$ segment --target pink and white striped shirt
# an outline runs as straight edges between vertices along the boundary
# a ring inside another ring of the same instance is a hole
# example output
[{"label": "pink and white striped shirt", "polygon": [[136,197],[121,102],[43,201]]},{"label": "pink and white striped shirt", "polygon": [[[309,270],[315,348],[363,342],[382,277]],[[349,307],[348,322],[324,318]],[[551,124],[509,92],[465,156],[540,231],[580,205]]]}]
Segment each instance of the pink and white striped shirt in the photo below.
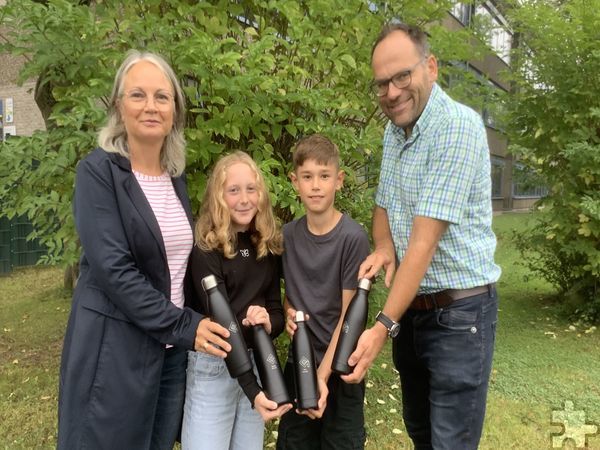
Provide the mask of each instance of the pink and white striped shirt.
[{"label": "pink and white striped shirt", "polygon": [[184,301],[183,282],[185,275],[189,256],[193,246],[193,234],[185,211],[174,189],[170,176],[166,172],[159,176],[150,176],[133,170],[133,172],[153,211],[159,225],[163,239],[166,252],[171,281],[171,302],[183,309]]}]

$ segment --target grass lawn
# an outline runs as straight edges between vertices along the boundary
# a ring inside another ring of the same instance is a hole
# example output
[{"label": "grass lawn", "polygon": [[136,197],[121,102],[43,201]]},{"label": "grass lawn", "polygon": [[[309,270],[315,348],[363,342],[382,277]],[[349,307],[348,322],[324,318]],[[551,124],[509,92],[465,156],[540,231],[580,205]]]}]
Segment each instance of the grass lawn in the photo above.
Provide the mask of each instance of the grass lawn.
[{"label": "grass lawn", "polygon": [[[495,217],[494,224],[499,240],[497,259],[504,272],[499,283],[500,307],[497,341],[484,433],[480,449],[552,449],[552,434],[561,434],[561,425],[553,424],[552,413],[563,409],[566,401],[572,401],[575,409],[585,412],[587,423],[600,425],[600,331],[569,322],[564,316],[551,286],[529,273],[520,263],[520,258],[510,243],[511,229],[521,229],[530,216],[526,214],[507,214]],[[14,271],[10,276],[0,277],[0,448],[55,448],[56,441],[57,378],[62,340],[70,303],[70,293],[61,290],[62,271],[54,268],[29,268]],[[401,419],[401,397],[398,377],[391,362],[390,349],[388,344],[368,374],[366,399],[367,449],[375,450],[412,448]],[[380,286],[371,296],[371,321],[386,296]],[[265,448],[274,448],[273,425],[267,429]],[[600,435],[588,436],[588,448],[600,449]],[[565,447],[576,448],[571,441]]]}]

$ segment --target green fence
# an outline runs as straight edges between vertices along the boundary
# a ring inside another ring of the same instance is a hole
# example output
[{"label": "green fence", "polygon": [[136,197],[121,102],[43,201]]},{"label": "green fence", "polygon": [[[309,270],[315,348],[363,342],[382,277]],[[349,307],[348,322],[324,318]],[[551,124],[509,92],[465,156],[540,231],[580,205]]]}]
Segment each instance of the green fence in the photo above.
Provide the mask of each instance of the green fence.
[{"label": "green fence", "polygon": [[40,245],[37,240],[28,241],[27,237],[32,231],[32,226],[26,217],[15,218],[10,220],[4,217],[0,217],[0,274],[5,274],[10,272],[13,268],[22,266],[33,265],[38,261],[40,257],[46,253],[46,249]]}]

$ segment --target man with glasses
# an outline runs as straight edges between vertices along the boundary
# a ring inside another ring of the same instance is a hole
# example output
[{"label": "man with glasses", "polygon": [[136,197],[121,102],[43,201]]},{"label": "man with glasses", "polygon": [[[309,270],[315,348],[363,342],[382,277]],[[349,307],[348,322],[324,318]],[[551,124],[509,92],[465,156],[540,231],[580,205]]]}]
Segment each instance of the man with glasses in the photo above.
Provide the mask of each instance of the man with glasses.
[{"label": "man with glasses", "polygon": [[353,373],[342,378],[348,382],[357,382],[362,379],[389,336],[393,338],[393,359],[401,379],[403,398],[403,416],[407,430],[417,449],[476,449],[481,435],[493,352],[497,314],[497,297],[495,287],[500,271],[493,258],[496,242],[492,229],[490,162],[485,128],[478,113],[448,97],[436,83],[438,72],[436,58],[430,53],[426,35],[418,28],[398,23],[385,25],[372,50],[373,89],[383,112],[390,120],[384,134],[382,165],[373,218],[374,251],[360,267],[359,277],[373,277],[384,267],[386,286],[391,287],[383,310],[378,313],[374,326],[363,333],[349,363],[355,367]]}]

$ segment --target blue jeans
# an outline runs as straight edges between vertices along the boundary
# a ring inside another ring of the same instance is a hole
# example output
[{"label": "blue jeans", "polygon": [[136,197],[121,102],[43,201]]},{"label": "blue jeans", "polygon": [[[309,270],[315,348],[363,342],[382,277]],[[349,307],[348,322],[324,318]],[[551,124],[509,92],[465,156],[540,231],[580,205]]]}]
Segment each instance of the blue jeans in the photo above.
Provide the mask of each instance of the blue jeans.
[{"label": "blue jeans", "polygon": [[401,331],[393,343],[393,356],[395,365],[400,374],[403,398],[403,417],[408,432],[417,450],[432,449],[470,450],[477,449],[483,426],[489,377],[492,363],[497,317],[498,301],[495,287],[488,292],[456,301],[447,307],[431,311],[420,311],[408,310],[401,320]]},{"label": "blue jeans", "polygon": [[186,380],[187,350],[180,348],[172,347],[165,350],[165,354],[162,371],[160,384],[159,395],[154,422],[151,441],[151,450],[172,450],[181,428]]},{"label": "blue jeans", "polygon": [[237,379],[231,378],[225,364],[224,359],[203,353],[190,351],[188,355],[188,372],[182,432],[182,450],[263,450],[264,423],[259,413],[252,406],[240,387]]}]

